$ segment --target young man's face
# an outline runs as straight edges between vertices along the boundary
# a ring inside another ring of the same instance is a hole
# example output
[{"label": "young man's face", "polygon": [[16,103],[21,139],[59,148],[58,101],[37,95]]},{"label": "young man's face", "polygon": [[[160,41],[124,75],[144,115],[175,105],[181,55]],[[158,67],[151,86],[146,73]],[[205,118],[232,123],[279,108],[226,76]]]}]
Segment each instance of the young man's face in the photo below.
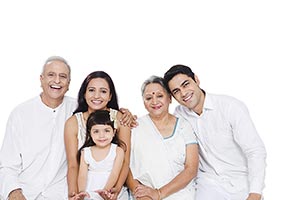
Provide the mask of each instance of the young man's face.
[{"label": "young man's face", "polygon": [[168,83],[168,85],[173,96],[180,104],[195,111],[200,101],[200,99],[202,94],[201,90],[199,86],[199,82],[198,78],[196,78],[196,82],[191,78],[184,74],[176,74]]}]

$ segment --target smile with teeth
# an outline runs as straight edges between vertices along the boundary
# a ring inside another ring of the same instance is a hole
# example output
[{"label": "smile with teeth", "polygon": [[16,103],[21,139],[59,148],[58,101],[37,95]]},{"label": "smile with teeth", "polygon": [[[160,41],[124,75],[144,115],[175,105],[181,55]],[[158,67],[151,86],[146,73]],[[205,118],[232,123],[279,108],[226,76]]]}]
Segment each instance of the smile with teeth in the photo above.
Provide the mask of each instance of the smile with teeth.
[{"label": "smile with teeth", "polygon": [[55,85],[50,85],[50,88],[55,89],[61,89],[63,87]]},{"label": "smile with teeth", "polygon": [[103,102],[99,100],[92,100],[92,103],[97,104],[101,104]]},{"label": "smile with teeth", "polygon": [[192,94],[188,95],[184,98],[183,99],[184,102],[186,102],[192,98]]},{"label": "smile with teeth", "polygon": [[159,106],[152,106],[153,109],[160,109],[161,108],[160,104]]}]

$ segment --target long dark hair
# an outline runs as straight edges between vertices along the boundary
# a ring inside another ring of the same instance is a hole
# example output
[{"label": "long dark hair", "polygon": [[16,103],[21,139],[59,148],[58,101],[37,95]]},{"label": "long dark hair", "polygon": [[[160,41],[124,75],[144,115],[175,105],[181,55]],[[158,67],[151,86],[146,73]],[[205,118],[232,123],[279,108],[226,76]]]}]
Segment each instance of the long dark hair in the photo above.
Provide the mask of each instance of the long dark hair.
[{"label": "long dark hair", "polygon": [[[92,112],[89,116],[87,120],[86,127],[86,136],[85,141],[83,145],[78,151],[77,158],[78,162],[80,162],[81,152],[82,149],[86,147],[94,146],[95,144],[91,136],[91,128],[95,125],[108,125],[112,127],[114,131],[116,129],[114,126],[114,121],[111,121],[110,114],[110,112],[106,110],[98,110],[93,112]],[[126,144],[121,140],[119,138],[117,133],[116,132],[112,140],[112,143],[116,144],[122,148],[126,151]]]},{"label": "long dark hair", "polygon": [[74,114],[80,112],[86,112],[88,109],[88,105],[85,98],[85,95],[87,88],[88,85],[91,80],[97,78],[102,78],[107,81],[107,82],[109,86],[111,96],[111,100],[108,102],[107,107],[110,108],[117,110],[119,110],[118,99],[114,84],[111,78],[106,72],[102,71],[95,71],[91,73],[86,77],[81,85],[78,95],[78,100],[77,98],[78,104],[78,105],[76,109],[73,113]]}]

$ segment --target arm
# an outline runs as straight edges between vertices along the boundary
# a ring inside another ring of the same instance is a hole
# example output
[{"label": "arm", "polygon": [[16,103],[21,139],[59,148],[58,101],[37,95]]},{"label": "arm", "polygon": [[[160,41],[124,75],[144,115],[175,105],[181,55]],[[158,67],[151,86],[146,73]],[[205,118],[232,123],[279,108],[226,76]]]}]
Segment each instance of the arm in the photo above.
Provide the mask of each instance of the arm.
[{"label": "arm", "polygon": [[114,193],[119,193],[121,189],[124,184],[128,174],[129,169],[130,157],[130,150],[131,144],[130,146],[131,140],[131,131],[130,127],[122,125],[119,122],[119,120],[122,114],[119,112],[118,111],[117,117],[118,125],[118,129],[117,133],[119,137],[119,139],[123,141],[126,145],[126,150],[122,168],[117,182],[112,191]]},{"label": "arm", "polygon": [[[159,198],[158,190],[156,190],[152,188],[146,186],[140,183],[138,180],[134,179],[133,180],[133,176],[131,170],[130,170],[127,178],[126,183],[128,187],[137,200],[151,200],[156,199],[161,200],[161,198]],[[148,191],[143,193],[145,194],[146,193],[151,195],[142,195],[139,197],[136,196],[136,192],[140,190],[141,192],[141,190]]]},{"label": "arm", "polygon": [[7,199],[9,195],[12,197],[15,195],[22,198],[17,199],[25,199],[22,193],[21,188],[18,181],[18,177],[21,172],[22,168],[21,149],[20,150],[22,138],[18,135],[22,132],[18,126],[21,122],[18,121],[14,115],[11,115],[7,123],[5,135],[0,153],[0,198]]},{"label": "arm", "polygon": [[119,175],[121,171],[124,159],[124,150],[122,148],[118,147],[117,148],[116,157],[114,163],[113,168],[106,184],[104,188],[104,189],[109,191],[116,183],[118,179]]},{"label": "arm", "polygon": [[[247,160],[248,166],[249,193],[250,194],[254,194],[250,196],[257,196],[257,194],[261,194],[264,186],[265,170],[266,165],[265,161],[266,157],[266,151],[263,143],[257,132],[246,107],[243,103],[238,101],[234,101],[230,106],[228,114],[232,128],[235,141],[238,143],[244,153]],[[254,199],[253,197],[248,199]]]},{"label": "arm", "polygon": [[64,137],[66,152],[68,167],[67,175],[68,191],[68,196],[71,197],[78,193],[78,183],[77,185],[78,170],[79,168],[77,160],[78,142],[77,136],[78,132],[78,126],[76,117],[74,115],[71,117],[66,121],[64,133]]},{"label": "arm", "polygon": [[126,184],[133,194],[135,190],[138,185],[140,185],[140,182],[138,180],[134,179],[132,173],[130,169],[129,170],[128,175],[126,180]]},{"label": "arm", "polygon": [[82,150],[81,155],[79,168],[78,179],[78,188],[80,192],[84,192],[86,189],[87,181],[88,165],[85,161],[84,156],[84,150]]}]

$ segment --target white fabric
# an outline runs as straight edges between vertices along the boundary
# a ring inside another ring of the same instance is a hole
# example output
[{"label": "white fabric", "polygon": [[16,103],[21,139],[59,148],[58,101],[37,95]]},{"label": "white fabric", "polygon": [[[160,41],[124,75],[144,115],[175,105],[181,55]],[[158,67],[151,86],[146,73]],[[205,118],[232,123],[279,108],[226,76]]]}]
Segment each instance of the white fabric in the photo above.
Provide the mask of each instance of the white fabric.
[{"label": "white fabric", "polygon": [[0,197],[5,200],[9,193],[16,188],[22,188],[23,193],[27,199],[67,199],[67,185],[66,181],[67,165],[64,142],[64,126],[65,122],[72,114],[77,104],[75,99],[69,97],[65,97],[62,104],[54,109],[47,107],[41,100],[40,95],[25,102],[14,109],[10,115],[7,124],[5,135],[0,153]]},{"label": "white fabric", "polygon": [[183,106],[179,105],[175,110],[175,115],[181,116],[190,122],[197,135],[198,142],[200,146],[200,165],[198,175],[198,182],[205,184],[206,179],[211,179],[218,185],[224,188],[230,195],[239,194],[241,198],[251,192],[262,193],[264,187],[266,150],[263,143],[256,130],[245,105],[238,100],[232,97],[220,95],[206,94],[203,111],[200,116]]},{"label": "white fabric", "polygon": [[116,151],[117,145],[115,144],[111,144],[110,150],[108,154],[104,159],[100,161],[96,161],[92,156],[91,147],[88,147],[84,148],[84,157],[85,161],[88,165],[88,171],[87,182],[86,191],[94,191],[99,189],[103,189],[106,184],[113,167],[116,156]]},{"label": "white fabric", "polygon": [[[153,188],[160,188],[169,182],[183,170],[186,156],[186,145],[197,143],[194,133],[190,125],[183,119],[178,118],[172,136],[165,138],[160,134],[148,114],[139,118],[138,121],[139,124],[136,128],[132,129],[131,140],[131,160],[130,166],[134,179],[138,180],[143,184]],[[191,181],[191,183],[183,189],[164,199],[169,200],[189,200],[193,199],[195,194],[194,181]]]},{"label": "white fabric", "polygon": [[77,120],[78,126],[78,137],[77,135],[78,141],[78,149],[80,149],[83,145],[85,140],[86,134],[86,124],[83,117],[83,112],[77,112],[79,113],[75,113],[75,116]]},{"label": "white fabric", "polygon": [[[78,149],[81,148],[85,141],[86,135],[86,123],[84,120],[82,111],[77,113],[75,113],[76,118],[78,123],[78,137],[77,135],[78,141]],[[127,189],[128,188],[123,186],[118,196],[118,200],[128,200],[129,196]],[[113,121],[114,119],[114,125],[116,129],[117,127],[117,116],[118,110],[117,110],[110,108],[110,117]],[[98,194],[89,192],[91,193],[91,198],[98,199],[102,199]]]}]

